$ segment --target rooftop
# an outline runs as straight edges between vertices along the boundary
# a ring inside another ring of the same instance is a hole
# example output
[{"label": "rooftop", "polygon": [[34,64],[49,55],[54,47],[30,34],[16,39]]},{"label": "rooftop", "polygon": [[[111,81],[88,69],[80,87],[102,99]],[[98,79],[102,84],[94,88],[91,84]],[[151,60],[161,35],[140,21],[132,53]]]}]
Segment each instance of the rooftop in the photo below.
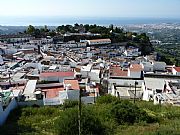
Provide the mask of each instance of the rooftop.
[{"label": "rooftop", "polygon": [[142,66],[139,64],[132,64],[130,67],[130,71],[142,71]]},{"label": "rooftop", "polygon": [[128,71],[127,70],[123,70],[120,66],[111,66],[110,71],[110,75],[113,76],[128,76]]},{"label": "rooftop", "polygon": [[180,67],[174,67],[174,69],[178,72],[180,72]]},{"label": "rooftop", "polygon": [[96,39],[92,40],[88,40],[91,42],[111,42],[111,40],[109,39]]},{"label": "rooftop", "polygon": [[46,98],[54,98],[59,96],[59,91],[64,91],[64,87],[59,87],[61,88],[57,88],[45,89],[42,91],[46,92]]},{"label": "rooftop", "polygon": [[76,90],[80,90],[80,89],[79,85],[78,80],[64,80],[64,84],[70,84],[71,85],[71,89]]},{"label": "rooftop", "polygon": [[51,76],[56,77],[63,77],[74,76],[74,72],[70,71],[66,72],[45,72],[40,74],[41,77],[53,77]]}]

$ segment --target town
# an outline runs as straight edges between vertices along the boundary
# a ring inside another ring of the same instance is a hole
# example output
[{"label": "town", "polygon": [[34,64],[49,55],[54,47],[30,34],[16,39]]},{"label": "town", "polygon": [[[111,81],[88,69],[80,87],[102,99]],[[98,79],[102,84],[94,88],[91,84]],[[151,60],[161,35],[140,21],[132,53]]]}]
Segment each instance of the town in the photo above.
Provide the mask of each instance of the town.
[{"label": "town", "polygon": [[[143,55],[143,50],[136,46],[131,45],[133,40],[140,35],[125,33],[129,37],[128,42],[112,42],[112,38],[97,38],[101,37],[101,33],[93,33],[84,30],[82,26],[76,24],[76,27],[80,30],[72,33],[65,31],[57,41],[58,36],[52,36],[36,37],[31,34],[4,35],[0,37],[0,102],[0,125],[4,123],[7,118],[10,111],[19,106],[35,106],[58,105],[62,104],[67,100],[79,100],[80,95],[83,103],[88,104],[92,104],[96,102],[96,99],[102,95],[109,94],[117,97],[121,99],[138,100],[153,101],[154,104],[170,104],[174,106],[180,106],[180,67],[176,67],[176,65],[168,65],[164,62],[159,60],[157,53],[152,51],[149,54]],[[111,29],[110,33],[113,33],[114,29],[110,25]],[[122,29],[116,28],[117,31]],[[79,41],[76,40],[78,36]]]}]

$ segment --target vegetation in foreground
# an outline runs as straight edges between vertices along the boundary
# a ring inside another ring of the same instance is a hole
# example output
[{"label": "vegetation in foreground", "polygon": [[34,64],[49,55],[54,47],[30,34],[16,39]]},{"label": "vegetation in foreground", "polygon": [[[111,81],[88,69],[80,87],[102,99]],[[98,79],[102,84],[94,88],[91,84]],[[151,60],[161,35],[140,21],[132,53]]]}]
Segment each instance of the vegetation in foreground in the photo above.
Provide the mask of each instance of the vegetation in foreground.
[{"label": "vegetation in foreground", "polygon": [[[137,101],[135,105],[130,101],[122,100],[108,95],[100,97],[97,101],[95,105],[82,105],[81,126],[81,131],[82,135],[135,135],[139,134],[142,135],[170,135],[178,135],[180,132],[180,107],[154,105],[150,102]],[[49,107],[31,108],[33,107],[18,108],[11,113],[5,125],[0,128],[0,134],[3,135],[11,134],[28,135],[34,134],[49,135],[74,135],[78,134],[78,101],[67,101],[64,106]]]}]

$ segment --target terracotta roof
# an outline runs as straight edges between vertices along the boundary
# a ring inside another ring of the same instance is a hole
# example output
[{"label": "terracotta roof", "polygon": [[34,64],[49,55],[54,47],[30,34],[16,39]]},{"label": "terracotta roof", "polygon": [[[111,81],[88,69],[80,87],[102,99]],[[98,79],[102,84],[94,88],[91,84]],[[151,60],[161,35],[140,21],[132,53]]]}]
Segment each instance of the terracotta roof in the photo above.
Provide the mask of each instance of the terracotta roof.
[{"label": "terracotta roof", "polygon": [[64,87],[60,87],[62,88],[58,88],[46,89],[42,90],[46,92],[46,98],[54,98],[59,96],[59,91],[64,91]]},{"label": "terracotta roof", "polygon": [[142,71],[142,65],[138,64],[132,64],[130,67],[130,71]]},{"label": "terracotta roof", "polygon": [[111,42],[111,40],[109,39],[96,39],[92,40],[88,40],[91,42]]},{"label": "terracotta roof", "polygon": [[76,90],[80,90],[80,89],[79,85],[78,80],[64,80],[64,84],[71,84],[71,89]]},{"label": "terracotta roof", "polygon": [[126,70],[121,70],[123,69],[119,66],[113,66],[115,65],[111,66],[110,71],[110,75],[113,76],[127,76],[128,75],[128,71]]},{"label": "terracotta roof", "polygon": [[70,71],[66,72],[45,72],[40,74],[41,77],[48,77],[52,76],[59,77],[63,77],[74,76],[74,72]]},{"label": "terracotta roof", "polygon": [[178,72],[180,72],[180,67],[174,67],[174,69]]}]

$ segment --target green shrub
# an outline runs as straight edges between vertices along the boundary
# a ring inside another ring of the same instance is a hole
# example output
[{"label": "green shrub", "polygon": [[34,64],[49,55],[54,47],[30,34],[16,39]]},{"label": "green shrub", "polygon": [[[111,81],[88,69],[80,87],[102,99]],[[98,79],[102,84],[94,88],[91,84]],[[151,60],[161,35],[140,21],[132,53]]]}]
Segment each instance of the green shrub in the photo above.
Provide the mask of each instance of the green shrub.
[{"label": "green shrub", "polygon": [[113,108],[112,106],[111,112],[113,116],[119,124],[132,124],[136,122],[145,121],[149,123],[151,123],[157,120],[147,114],[144,110],[140,109],[139,107],[132,103],[126,100],[121,100],[121,101],[114,103]]},{"label": "green shrub", "polygon": [[76,106],[78,106],[79,102],[77,101],[69,100],[65,100],[64,104],[63,105],[63,109],[72,108]]},{"label": "green shrub", "polygon": [[118,102],[120,100],[116,97],[112,96],[109,94],[104,96],[98,97],[98,98],[96,102],[98,104],[110,104],[116,102]]},{"label": "green shrub", "polygon": [[[69,108],[71,109],[66,109],[61,115],[61,116],[55,123],[55,127],[59,135],[78,135],[79,132],[78,127],[78,109],[76,108]],[[81,122],[81,134],[84,135],[96,135],[105,134],[104,132],[104,128],[100,121],[93,112],[89,109],[85,107],[85,108],[82,109]]]}]

